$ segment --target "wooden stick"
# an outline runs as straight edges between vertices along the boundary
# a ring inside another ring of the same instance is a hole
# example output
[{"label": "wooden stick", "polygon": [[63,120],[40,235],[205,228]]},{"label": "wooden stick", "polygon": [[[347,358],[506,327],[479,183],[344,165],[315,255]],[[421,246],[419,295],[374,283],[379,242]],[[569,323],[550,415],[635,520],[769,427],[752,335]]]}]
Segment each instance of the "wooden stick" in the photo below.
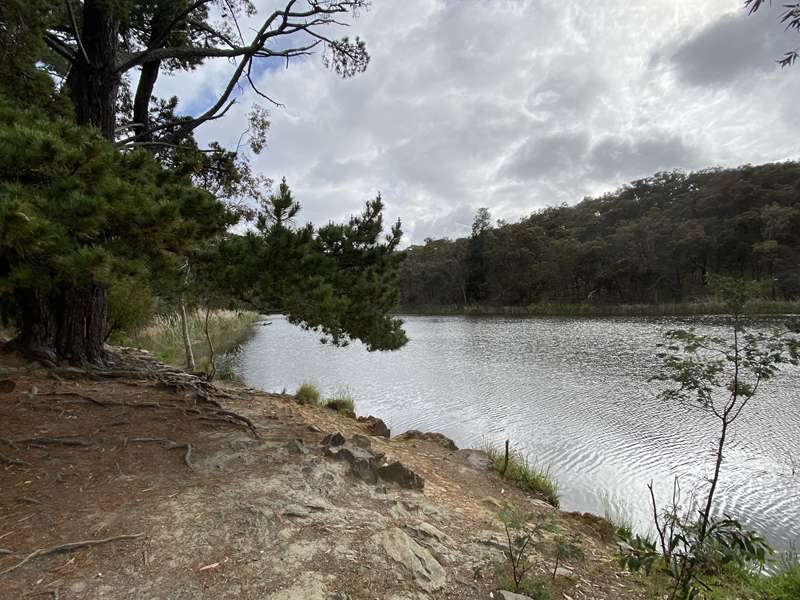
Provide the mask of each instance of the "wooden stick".
[{"label": "wooden stick", "polygon": [[98,540],[90,540],[68,543],[60,545],[47,549],[39,549],[29,554],[21,561],[15,565],[3,571],[0,571],[0,576],[6,575],[24,565],[31,560],[38,557],[65,552],[69,552],[84,548],[108,543],[117,541],[137,539],[143,537],[144,533],[117,536]]}]

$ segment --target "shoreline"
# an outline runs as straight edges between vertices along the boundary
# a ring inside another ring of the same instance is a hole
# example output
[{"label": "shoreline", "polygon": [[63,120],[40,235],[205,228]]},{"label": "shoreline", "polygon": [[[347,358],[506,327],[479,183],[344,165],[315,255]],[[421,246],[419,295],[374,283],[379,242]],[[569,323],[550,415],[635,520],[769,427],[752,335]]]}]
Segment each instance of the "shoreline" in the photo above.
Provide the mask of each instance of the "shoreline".
[{"label": "shoreline", "polygon": [[[473,316],[560,317],[585,317],[589,318],[612,317],[668,317],[717,316],[727,314],[727,309],[722,302],[693,302],[691,303],[593,305],[587,304],[561,304],[551,303],[522,306],[468,305],[421,306],[416,307],[402,306],[395,312],[399,316]],[[752,303],[749,316],[758,317],[793,317],[800,316],[800,302],[761,301]]]}]

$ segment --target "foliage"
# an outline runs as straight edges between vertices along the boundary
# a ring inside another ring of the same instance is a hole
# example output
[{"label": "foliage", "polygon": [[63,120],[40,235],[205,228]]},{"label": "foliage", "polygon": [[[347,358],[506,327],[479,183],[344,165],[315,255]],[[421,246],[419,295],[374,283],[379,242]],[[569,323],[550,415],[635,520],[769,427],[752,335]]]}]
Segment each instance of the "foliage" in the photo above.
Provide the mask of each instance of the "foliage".
[{"label": "foliage", "polygon": [[521,592],[534,565],[531,559],[531,553],[543,545],[545,533],[556,531],[552,516],[544,513],[524,513],[505,502],[498,516],[504,527],[506,539],[506,547],[504,552],[510,572],[515,592]]},{"label": "foliage", "polygon": [[[542,209],[516,223],[492,225],[485,214],[478,214],[471,237],[454,240],[430,240],[406,250],[407,258],[400,272],[401,306],[410,308],[460,305],[527,307],[538,313],[602,312],[608,304],[644,305],[701,302],[709,297],[707,274],[720,273],[765,282],[770,300],[800,300],[800,238],[794,234],[800,226],[800,163],[788,162],[730,169],[711,169],[688,174],[678,171],[658,174],[633,182],[599,198],[589,198],[574,206],[561,205]],[[718,304],[708,308],[718,312]]]},{"label": "foliage", "polygon": [[[800,2],[788,2],[783,5],[783,11],[779,20],[786,30],[792,30],[796,32],[800,32]],[[792,66],[800,57],[800,49],[793,49],[786,52],[777,62],[783,67]],[[765,4],[767,0],[745,0],[745,6],[751,14],[756,12]]]},{"label": "foliage", "polygon": [[301,404],[320,405],[321,395],[318,387],[311,383],[305,381],[298,389],[295,394],[295,399]]},{"label": "foliage", "polygon": [[343,224],[331,223],[317,230],[310,224],[299,227],[292,223],[300,208],[284,180],[276,194],[272,194],[258,211],[254,229],[242,235],[230,235],[195,264],[199,281],[215,290],[222,290],[237,303],[262,313],[283,312],[290,322],[321,333],[323,342],[344,346],[357,339],[362,341],[369,350],[395,350],[407,343],[401,320],[389,316],[397,301],[396,272],[401,256],[395,251],[402,235],[399,222],[383,237],[383,204],[380,197],[367,203],[364,212]]},{"label": "foliage", "polygon": [[525,456],[515,451],[510,451],[507,465],[504,452],[491,443],[484,443],[482,449],[490,458],[496,471],[502,474],[505,478],[521,488],[532,492],[544,498],[548,503],[557,508],[560,503],[558,491],[558,485],[551,473],[549,467],[542,467],[532,462]]},{"label": "foliage", "polygon": [[756,533],[744,529],[738,521],[726,515],[721,518],[715,515],[715,493],[720,479],[725,447],[732,427],[755,397],[762,382],[771,379],[783,365],[797,365],[800,361],[800,329],[795,325],[769,332],[750,333],[746,328],[743,316],[749,302],[763,288],[757,283],[712,276],[710,284],[727,307],[731,317],[731,330],[729,336],[700,334],[692,330],[674,330],[666,333],[667,342],[661,346],[662,369],[652,379],[669,384],[660,395],[663,400],[710,413],[719,423],[713,474],[700,506],[682,506],[679,482],[675,480],[671,505],[659,513],[652,482],[650,486],[654,524],[659,537],[655,542],[638,536],[626,538],[621,561],[632,570],[643,570],[648,573],[657,565],[673,582],[671,598],[686,600],[699,597],[713,586],[706,578],[732,562],[742,567],[754,564],[762,567],[772,550],[764,539]]},{"label": "foliage", "polygon": [[[16,109],[0,97],[0,289],[0,304],[5,315],[21,322],[40,301],[57,320],[70,290],[99,284],[117,294],[139,287],[143,290],[166,280],[176,271],[180,258],[194,244],[218,236],[237,219],[210,194],[193,186],[188,179],[161,168],[149,154],[140,150],[121,155],[90,128],[80,127],[61,119],[50,119],[35,110]],[[137,293],[138,314],[123,315],[117,302],[111,326],[130,326],[144,314],[146,301]],[[66,322],[56,322],[48,336],[57,337]]]},{"label": "foliage", "polygon": [[719,582],[715,579],[726,566],[732,563],[740,567],[749,567],[754,564],[763,567],[772,550],[766,541],[755,532],[744,529],[737,520],[727,517],[720,519],[712,517],[707,524],[702,519],[691,521],[689,515],[666,511],[662,516],[662,522],[669,534],[664,541],[661,549],[657,549],[657,542],[637,535],[621,539],[620,564],[631,571],[643,571],[648,575],[656,568],[669,577],[672,583],[671,597],[689,600],[701,597]]}]

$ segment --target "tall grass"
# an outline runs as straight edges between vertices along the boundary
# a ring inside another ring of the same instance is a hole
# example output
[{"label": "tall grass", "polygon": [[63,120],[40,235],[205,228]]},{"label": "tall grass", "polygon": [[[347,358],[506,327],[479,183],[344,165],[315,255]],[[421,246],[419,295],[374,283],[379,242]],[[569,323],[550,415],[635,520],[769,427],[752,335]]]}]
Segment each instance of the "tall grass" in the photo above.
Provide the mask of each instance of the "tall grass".
[{"label": "tall grass", "polygon": [[482,444],[482,449],[491,460],[496,471],[522,489],[533,492],[542,497],[551,505],[558,508],[560,504],[557,482],[550,471],[549,466],[542,466],[530,461],[528,457],[517,451],[509,451],[508,462],[506,466],[505,451],[494,444],[487,441]]},{"label": "tall grass", "polygon": [[348,390],[340,390],[331,397],[326,399],[325,403],[325,407],[347,416],[355,416],[355,403],[352,396]]},{"label": "tall grass", "polygon": [[[209,333],[214,349],[216,370],[220,378],[230,378],[234,376],[232,361],[237,350],[252,334],[253,325],[260,318],[258,313],[221,310],[210,313],[208,324]],[[114,343],[146,349],[163,362],[180,367],[186,367],[186,357],[181,328],[180,316],[176,314],[165,314],[154,317],[151,323],[137,332],[114,339]],[[208,372],[210,355],[205,333],[205,314],[202,310],[188,314],[188,327],[197,369]]]}]

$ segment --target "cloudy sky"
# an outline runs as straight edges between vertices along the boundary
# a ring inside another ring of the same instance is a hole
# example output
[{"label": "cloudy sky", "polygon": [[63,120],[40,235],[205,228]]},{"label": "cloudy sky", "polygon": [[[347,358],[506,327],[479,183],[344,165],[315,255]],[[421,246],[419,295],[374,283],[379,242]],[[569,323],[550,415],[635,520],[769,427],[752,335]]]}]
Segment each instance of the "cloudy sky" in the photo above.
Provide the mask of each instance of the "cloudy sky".
[{"label": "cloudy sky", "polygon": [[[366,74],[344,81],[323,67],[319,56],[260,69],[259,85],[286,108],[271,107],[268,148],[253,161],[258,170],[275,179],[285,176],[303,207],[303,220],[323,223],[356,213],[367,199],[381,191],[391,218],[402,218],[408,242],[467,233],[476,208],[488,206],[496,219],[516,220],[539,208],[609,191],[630,180],[664,169],[696,169],[799,158],[800,109],[800,66],[781,71],[775,62],[785,51],[800,45],[800,35],[785,33],[777,22],[781,1],[754,16],[746,16],[740,0],[373,0],[373,8],[334,36],[358,34],[367,41],[372,60]],[[194,72],[159,80],[158,95],[179,94],[185,111],[201,110],[224,85],[233,66],[219,59]],[[246,117],[257,97],[245,92],[226,118],[207,124],[198,137],[234,145],[247,126]]]}]

